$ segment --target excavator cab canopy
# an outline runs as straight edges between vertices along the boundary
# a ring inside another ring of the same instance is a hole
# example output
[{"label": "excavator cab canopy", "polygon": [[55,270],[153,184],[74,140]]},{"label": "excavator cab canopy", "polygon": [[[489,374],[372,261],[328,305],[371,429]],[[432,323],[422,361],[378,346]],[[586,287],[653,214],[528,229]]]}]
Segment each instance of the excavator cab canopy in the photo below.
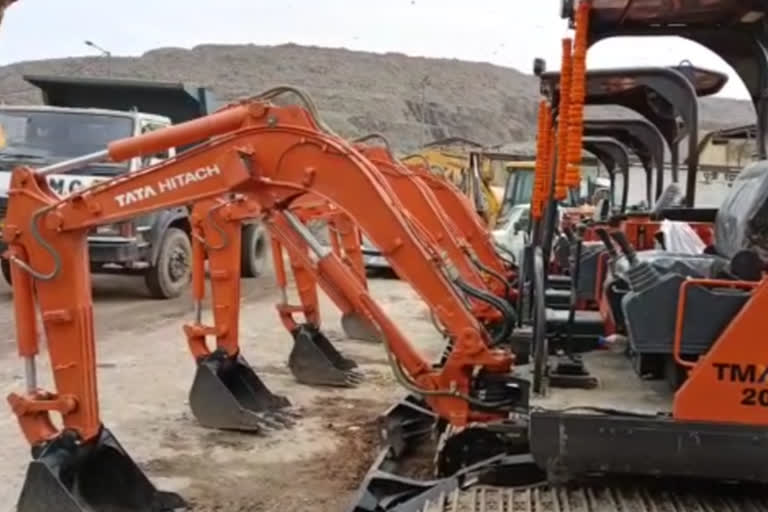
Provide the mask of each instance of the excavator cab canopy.
[{"label": "excavator cab canopy", "polygon": [[[649,208],[653,204],[652,195],[653,169],[657,170],[657,182],[663,181],[664,161],[664,140],[658,129],[651,123],[643,119],[602,119],[598,120],[586,120],[584,127],[584,135],[594,137],[606,137],[613,138],[632,151],[640,161],[646,176],[645,185],[645,201]],[[631,177],[627,174],[626,178],[629,182]]]},{"label": "excavator cab canopy", "polygon": [[[595,137],[587,135],[585,131],[585,136],[583,140],[583,146],[584,150],[592,154],[604,167],[609,177],[609,191],[611,202],[614,206],[618,203],[618,210],[622,213],[626,211],[628,201],[629,183],[629,157],[627,149],[623,144],[612,138],[604,137]],[[616,201],[616,177],[618,173],[622,176],[622,186],[620,199]]]},{"label": "excavator cab canopy", "polygon": [[[679,143],[685,135],[691,140],[698,141],[698,107],[697,98],[714,94],[720,91],[728,81],[727,75],[718,72],[695,67],[688,64],[672,67],[624,68],[587,71],[587,89],[585,101],[587,105],[619,105],[639,113],[659,129],[670,148],[672,165],[672,180],[677,181],[679,162]],[[559,100],[560,72],[546,72],[541,75],[541,91],[556,105]],[[687,199],[689,205],[693,206],[698,160],[695,144],[689,145]],[[663,176],[657,176],[656,193],[657,198],[663,189]],[[679,125],[678,118],[683,118],[683,127]]]},{"label": "excavator cab canopy", "polygon": [[[679,36],[699,43],[724,59],[740,77],[750,94],[758,119],[758,151],[760,160],[768,158],[768,97],[764,95],[768,77],[768,5],[764,0],[691,0],[683,2],[669,2],[664,0],[593,0],[591,4],[591,17],[588,37],[590,45],[610,37],[627,36]],[[575,14],[575,1],[564,0],[563,5],[563,16],[573,22]]]},{"label": "excavator cab canopy", "polygon": [[[683,26],[689,28],[751,27],[757,22],[764,20],[767,9],[764,0],[690,0],[683,2],[670,2],[666,0],[591,0],[592,18],[590,22],[592,33],[598,33],[613,29],[624,30],[645,30],[651,27],[660,29]],[[573,20],[575,9],[565,7],[564,14]]]}]

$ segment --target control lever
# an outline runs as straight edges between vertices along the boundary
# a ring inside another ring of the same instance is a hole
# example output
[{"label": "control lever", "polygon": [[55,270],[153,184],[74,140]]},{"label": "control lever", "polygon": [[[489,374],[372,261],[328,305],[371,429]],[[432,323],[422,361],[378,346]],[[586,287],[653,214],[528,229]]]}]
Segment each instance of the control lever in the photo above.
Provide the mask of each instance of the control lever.
[{"label": "control lever", "polygon": [[575,238],[573,231],[570,226],[566,226],[562,229],[564,235],[569,242],[574,242],[574,238]]},{"label": "control lever", "polygon": [[631,245],[624,232],[620,231],[615,231],[610,234],[620,247],[622,251],[626,256],[630,265],[627,276],[631,289],[636,292],[642,292],[651,288],[659,283],[662,279],[661,274],[646,261],[642,262],[639,261],[635,250]]},{"label": "control lever", "polygon": [[605,228],[600,227],[595,229],[595,232],[600,239],[603,243],[611,259],[614,260],[618,257],[618,253],[614,244]]},{"label": "control lever", "polygon": [[637,254],[635,250],[631,245],[624,232],[620,231],[614,231],[609,234],[616,242],[626,256],[629,262],[632,267],[637,266],[638,262]]}]

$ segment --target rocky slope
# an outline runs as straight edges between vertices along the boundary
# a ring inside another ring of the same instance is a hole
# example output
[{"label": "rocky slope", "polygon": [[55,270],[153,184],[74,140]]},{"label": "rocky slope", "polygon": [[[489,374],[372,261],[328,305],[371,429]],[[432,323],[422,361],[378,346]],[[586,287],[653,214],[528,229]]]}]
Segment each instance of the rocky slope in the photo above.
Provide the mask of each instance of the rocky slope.
[{"label": "rocky slope", "polygon": [[[140,57],[113,57],[110,61],[100,57],[72,58],[18,63],[0,68],[0,99],[7,103],[40,103],[39,93],[22,80],[22,74],[65,74],[77,76],[104,76],[190,82],[211,87],[219,99],[228,100],[250,95],[278,84],[292,84],[305,89],[312,95],[325,120],[342,135],[354,136],[376,131],[386,134],[398,149],[405,151],[435,139],[450,136],[464,137],[490,145],[530,140],[534,131],[537,82],[533,77],[515,70],[484,63],[410,57],[400,54],[376,54],[346,50],[286,45],[271,47],[248,45],[202,45],[189,50],[177,48],[163,48],[150,51]],[[722,127],[751,122],[753,117],[751,106],[746,102],[723,99],[708,99],[703,102],[702,121],[706,128]]]}]

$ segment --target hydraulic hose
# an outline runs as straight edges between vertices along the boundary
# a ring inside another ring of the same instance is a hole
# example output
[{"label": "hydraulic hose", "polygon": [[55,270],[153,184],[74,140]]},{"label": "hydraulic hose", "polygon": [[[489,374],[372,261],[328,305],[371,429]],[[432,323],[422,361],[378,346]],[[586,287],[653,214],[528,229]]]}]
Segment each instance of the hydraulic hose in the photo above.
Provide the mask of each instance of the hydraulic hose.
[{"label": "hydraulic hose", "polygon": [[[498,252],[497,253],[500,259],[501,259],[506,263],[510,265],[517,265],[517,259],[514,253],[504,246],[497,243],[493,243],[494,247]],[[506,258],[509,257],[509,259]]]},{"label": "hydraulic hose", "polygon": [[30,220],[30,232],[35,240],[44,250],[50,254],[54,261],[54,269],[48,273],[43,273],[35,270],[29,265],[15,256],[11,256],[10,261],[25,270],[34,278],[43,281],[51,280],[57,276],[61,268],[61,258],[58,252],[42,237],[37,224],[40,217],[52,210],[58,205],[56,204],[47,206],[36,211],[32,216]]},{"label": "hydraulic hose", "polygon": [[470,251],[465,249],[465,251],[471,262],[481,271],[489,275],[501,283],[504,287],[504,297],[507,298],[509,297],[511,292],[509,283],[506,278],[494,270],[486,266],[473,255]]},{"label": "hydraulic hose", "polygon": [[364,143],[368,142],[372,140],[378,140],[382,142],[388,153],[392,154],[390,141],[386,136],[380,133],[376,132],[351,140],[354,143]]},{"label": "hydraulic hose", "polygon": [[460,290],[470,296],[489,304],[502,313],[503,318],[501,331],[494,334],[492,346],[495,346],[507,339],[517,321],[515,311],[511,308],[507,302],[474,287],[457,277],[452,280]]},{"label": "hydraulic hose", "polygon": [[254,100],[271,100],[285,94],[293,94],[298,97],[302,104],[310,114],[313,119],[324,132],[333,136],[338,136],[322,119],[316,106],[310,95],[304,91],[295,87],[287,85],[279,85],[247,99]]},{"label": "hydraulic hose", "polygon": [[410,392],[423,396],[446,396],[459,398],[477,407],[487,408],[492,409],[504,407],[515,403],[512,399],[505,401],[491,402],[487,402],[470,396],[457,390],[431,390],[422,388],[410,378],[402,368],[388,346],[385,342],[385,348],[390,366],[397,381],[401,385]]},{"label": "hydraulic hose", "polygon": [[222,208],[228,204],[227,202],[222,202],[214,207],[207,212],[206,216],[213,229],[218,233],[221,238],[221,242],[218,246],[213,246],[207,243],[205,239],[197,234],[196,234],[193,229],[192,234],[197,240],[201,242],[206,249],[216,251],[225,248],[229,243],[229,238],[227,234],[223,229],[216,221],[214,217],[212,216],[214,212]]},{"label": "hydraulic hose", "polygon": [[442,335],[446,337],[450,336],[449,335],[448,331],[441,325],[440,324],[434,313],[434,311],[430,309],[430,318],[433,325],[438,332]]}]

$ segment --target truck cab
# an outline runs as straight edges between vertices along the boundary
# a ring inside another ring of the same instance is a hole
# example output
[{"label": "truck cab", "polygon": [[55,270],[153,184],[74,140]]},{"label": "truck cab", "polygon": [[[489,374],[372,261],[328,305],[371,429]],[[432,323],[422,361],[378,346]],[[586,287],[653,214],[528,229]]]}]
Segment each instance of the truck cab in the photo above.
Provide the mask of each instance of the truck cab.
[{"label": "truck cab", "polygon": [[[100,109],[54,107],[49,106],[0,106],[0,125],[4,133],[5,143],[0,150],[0,216],[5,217],[11,171],[18,165],[45,166],[81,155],[101,150],[112,140],[134,136],[171,125],[170,118],[150,114]],[[92,272],[143,273],[153,296],[167,298],[179,295],[189,280],[189,263],[191,252],[186,208],[176,208],[155,213],[128,221],[96,227],[89,237],[89,250]],[[174,155],[174,149],[165,153],[121,163],[107,163],[91,164],[67,174],[47,176],[48,183],[53,191],[63,197],[81,189],[121,174],[132,172]],[[3,274],[9,279],[9,263],[3,259]]]},{"label": "truck cab", "polygon": [[[123,80],[38,76],[26,76],[25,80],[41,89],[45,105],[25,106],[0,105],[0,124],[4,137],[0,142],[0,224],[5,216],[11,170],[18,165],[39,167],[102,150],[113,140],[139,135],[208,114],[217,106],[209,90],[182,84]],[[152,298],[171,298],[180,295],[187,287],[191,274],[191,250],[189,212],[187,206],[162,210],[123,222],[99,226],[88,237],[91,270],[95,273],[116,273],[143,276]],[[119,163],[90,164],[66,174],[48,176],[48,184],[57,194],[64,196],[104,180],[135,171],[174,156],[177,150],[171,149],[162,153]],[[243,275],[247,277],[258,275],[266,257],[265,235],[258,223],[245,224],[243,236]],[[6,280],[10,279],[9,262],[3,258],[2,269]]]}]

